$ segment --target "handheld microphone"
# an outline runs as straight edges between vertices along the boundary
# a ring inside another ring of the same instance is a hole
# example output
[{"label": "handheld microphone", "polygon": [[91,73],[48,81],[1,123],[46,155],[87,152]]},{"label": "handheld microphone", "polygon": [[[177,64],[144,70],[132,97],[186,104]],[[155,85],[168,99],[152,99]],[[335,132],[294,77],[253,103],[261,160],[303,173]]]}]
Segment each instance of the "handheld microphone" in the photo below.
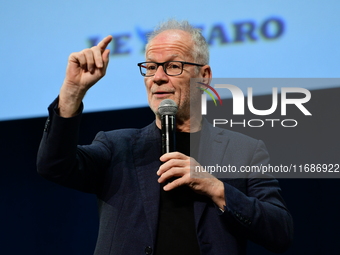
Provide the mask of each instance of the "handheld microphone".
[{"label": "handheld microphone", "polygon": [[173,100],[170,99],[166,99],[162,101],[161,102],[158,108],[158,111],[161,116],[161,123],[162,145],[162,152],[163,154],[171,152],[174,152],[176,149],[176,121],[175,116],[177,112],[178,108],[176,104]]}]

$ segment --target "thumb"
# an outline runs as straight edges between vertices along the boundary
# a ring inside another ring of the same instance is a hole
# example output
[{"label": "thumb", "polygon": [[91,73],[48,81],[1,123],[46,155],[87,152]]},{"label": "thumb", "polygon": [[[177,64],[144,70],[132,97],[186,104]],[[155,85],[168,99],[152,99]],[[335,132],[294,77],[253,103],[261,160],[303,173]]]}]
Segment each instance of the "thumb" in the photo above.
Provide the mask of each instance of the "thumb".
[{"label": "thumb", "polygon": [[107,49],[103,52],[102,56],[103,58],[104,67],[103,65],[104,70],[106,70],[109,62],[109,59],[110,51],[111,50]]}]

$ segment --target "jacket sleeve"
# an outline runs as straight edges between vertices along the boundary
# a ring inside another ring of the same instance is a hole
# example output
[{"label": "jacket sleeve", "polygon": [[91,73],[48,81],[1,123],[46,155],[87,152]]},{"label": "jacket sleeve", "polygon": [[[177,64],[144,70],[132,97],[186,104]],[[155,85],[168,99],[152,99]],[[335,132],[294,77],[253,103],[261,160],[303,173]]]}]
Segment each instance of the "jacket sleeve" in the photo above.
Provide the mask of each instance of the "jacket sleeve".
[{"label": "jacket sleeve", "polygon": [[[293,222],[290,214],[286,207],[283,199],[280,194],[280,188],[277,180],[269,176],[265,177],[256,173],[250,173],[246,179],[243,179],[244,186],[241,190],[232,185],[234,182],[224,182],[226,202],[225,211],[222,215],[227,224],[231,225],[233,229],[250,240],[274,252],[284,252],[291,244],[293,236]],[[258,166],[268,164],[269,158],[267,151],[262,141],[258,142],[249,166]]]},{"label": "jacket sleeve", "polygon": [[46,122],[37,157],[37,170],[39,174],[47,179],[62,185],[82,191],[92,193],[96,193],[99,184],[103,175],[103,171],[109,163],[111,154],[109,147],[106,143],[105,134],[102,132],[98,134],[90,146],[77,146],[79,133],[79,129],[81,117],[82,105],[78,115],[71,118],[62,118],[57,113],[58,97],[49,107],[49,116]]}]

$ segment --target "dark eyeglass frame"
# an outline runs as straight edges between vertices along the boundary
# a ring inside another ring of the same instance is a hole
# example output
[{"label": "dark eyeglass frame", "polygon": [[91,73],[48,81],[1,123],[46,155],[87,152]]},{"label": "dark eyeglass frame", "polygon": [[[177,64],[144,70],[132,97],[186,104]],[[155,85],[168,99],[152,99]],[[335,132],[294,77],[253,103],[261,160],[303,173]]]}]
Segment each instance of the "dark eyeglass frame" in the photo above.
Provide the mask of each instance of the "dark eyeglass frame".
[{"label": "dark eyeglass frame", "polygon": [[[139,67],[141,75],[145,77],[150,77],[155,75],[156,74],[148,75],[144,74],[142,70],[142,66],[143,64],[152,63],[157,65],[155,72],[157,71],[159,66],[162,66],[165,73],[169,76],[177,76],[182,74],[183,72],[184,66],[185,64],[199,66],[203,66],[205,65],[195,63],[180,61],[168,61],[160,63],[156,62],[149,61],[147,62],[141,62],[136,64],[139,66]],[[166,70],[165,65],[166,63],[170,63],[172,62],[181,63],[182,65],[181,71],[179,74],[171,75],[173,74],[168,74]]]}]

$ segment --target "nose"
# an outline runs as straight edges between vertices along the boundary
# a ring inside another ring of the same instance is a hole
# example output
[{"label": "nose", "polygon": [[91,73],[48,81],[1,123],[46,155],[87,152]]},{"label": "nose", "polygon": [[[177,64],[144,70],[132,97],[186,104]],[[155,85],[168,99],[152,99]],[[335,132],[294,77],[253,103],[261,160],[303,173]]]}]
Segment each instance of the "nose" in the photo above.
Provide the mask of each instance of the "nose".
[{"label": "nose", "polygon": [[154,73],[153,79],[154,83],[158,84],[159,85],[163,84],[164,83],[168,82],[169,78],[169,77],[165,72],[163,68],[164,67],[160,65],[157,69],[155,75]]}]

